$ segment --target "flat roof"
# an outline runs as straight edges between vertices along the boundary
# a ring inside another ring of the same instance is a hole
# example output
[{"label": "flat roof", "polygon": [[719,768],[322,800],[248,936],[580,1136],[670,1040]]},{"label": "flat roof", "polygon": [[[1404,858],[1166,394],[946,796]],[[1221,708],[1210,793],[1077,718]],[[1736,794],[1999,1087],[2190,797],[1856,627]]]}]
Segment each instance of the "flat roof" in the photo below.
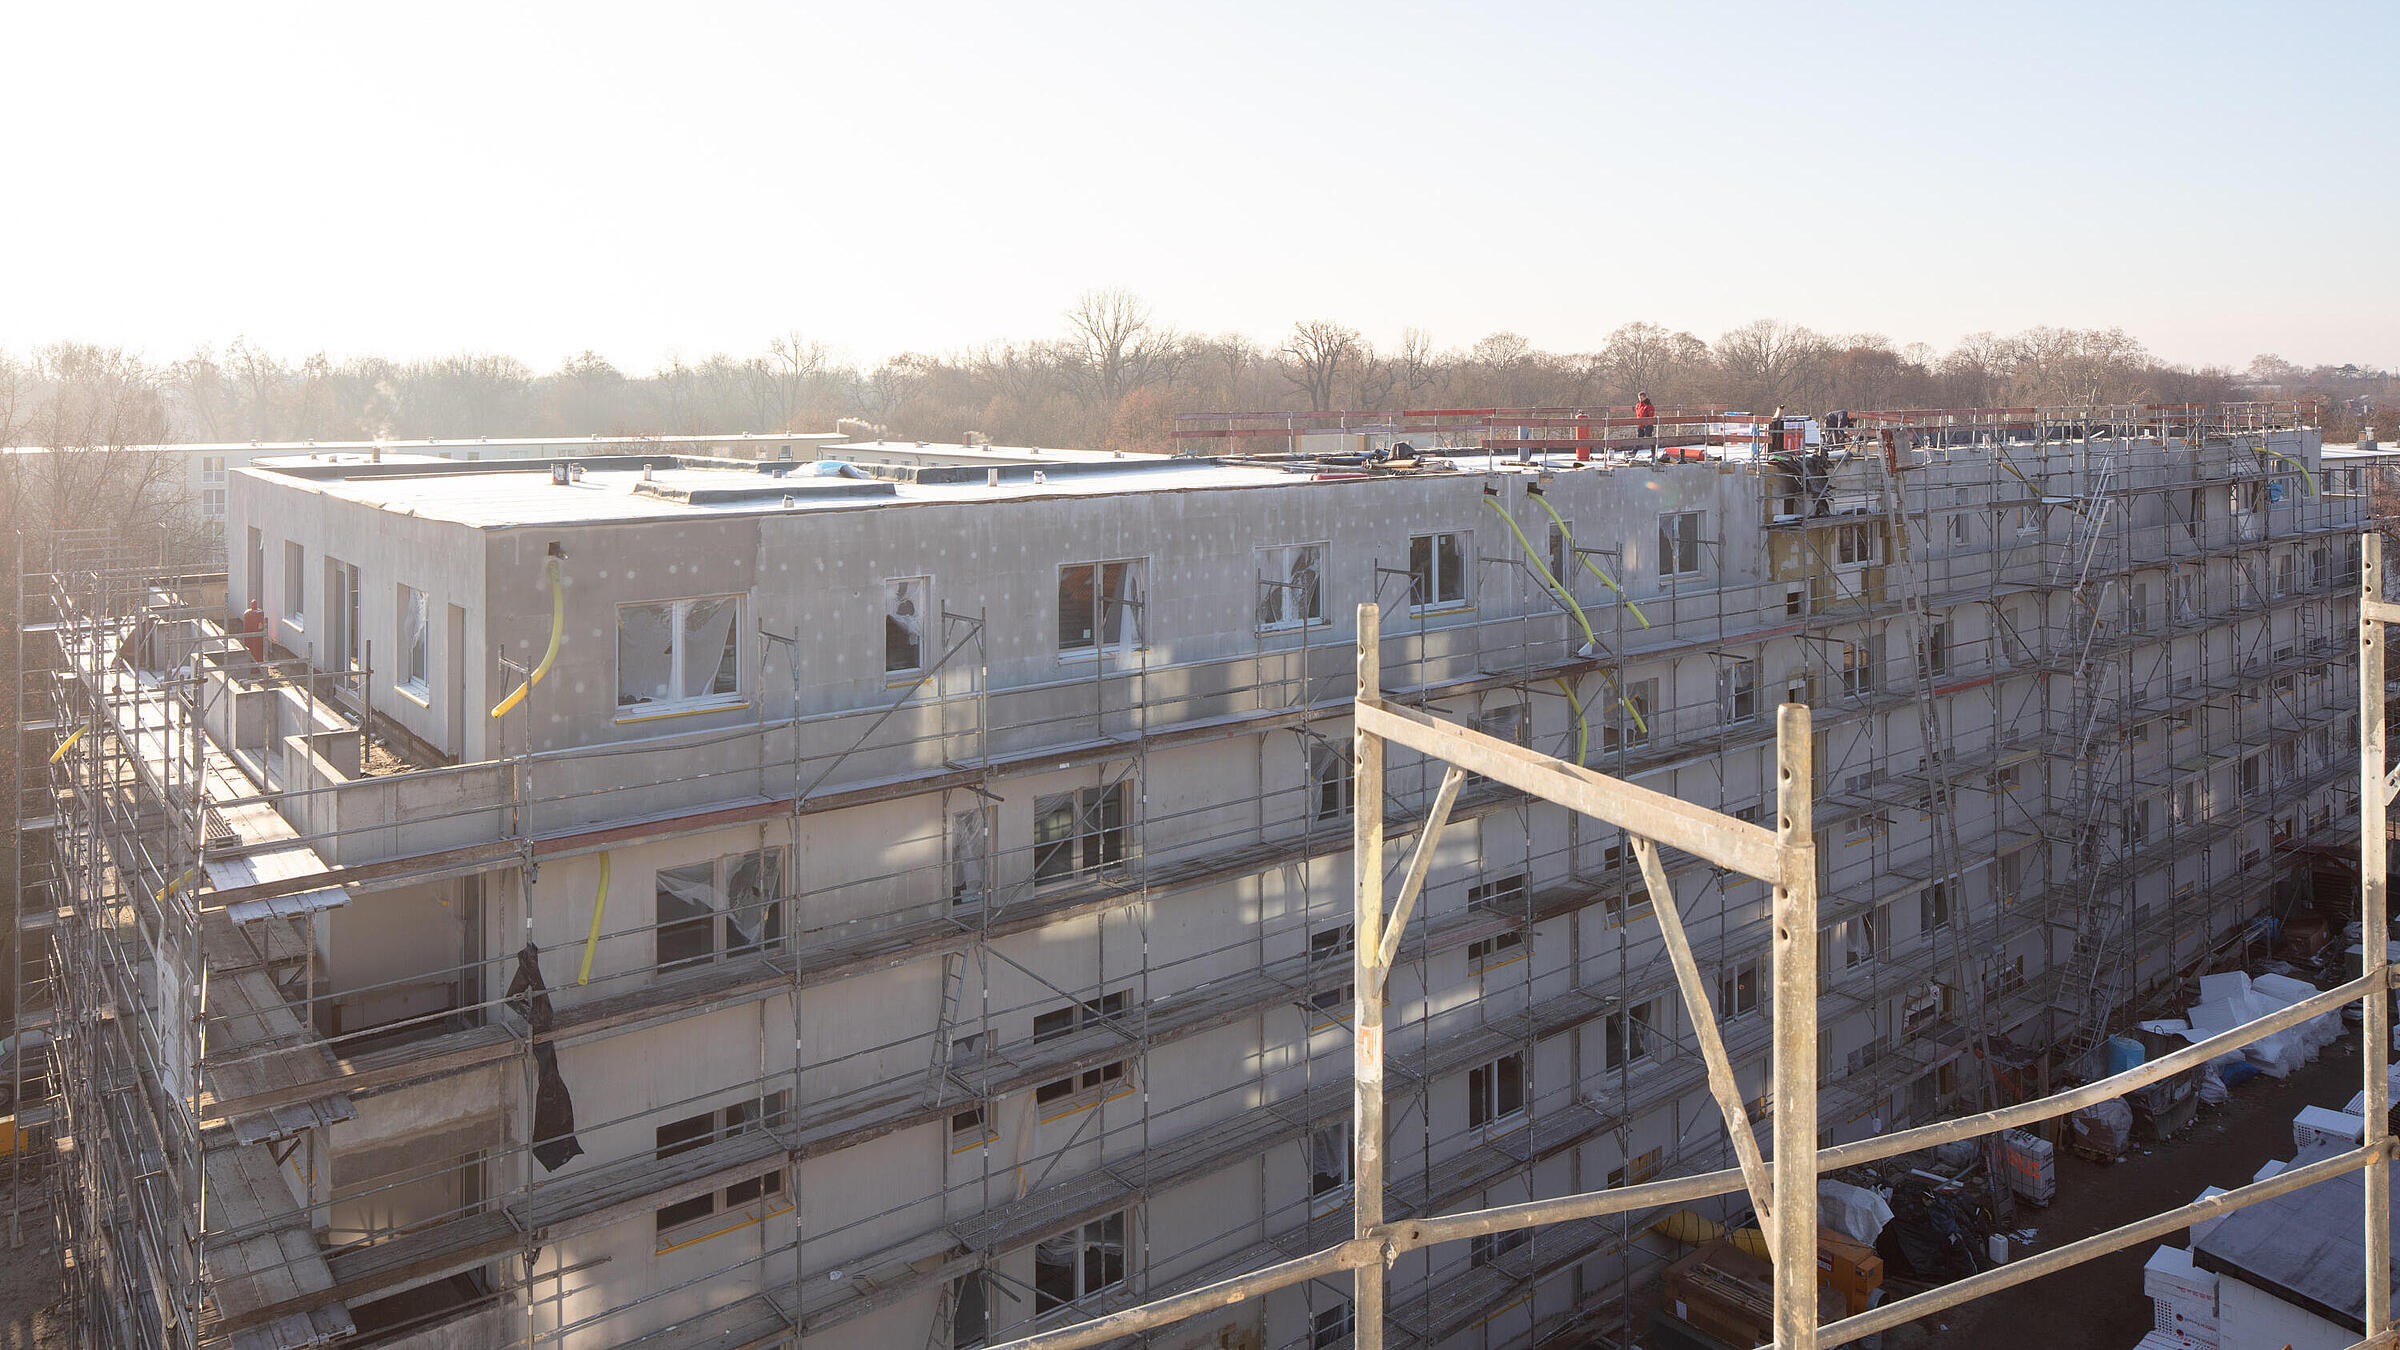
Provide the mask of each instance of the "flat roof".
[{"label": "flat roof", "polygon": [[[813,450],[857,439],[849,433],[827,431],[819,432],[734,432],[703,434],[574,435],[510,437],[401,438],[304,441],[173,442],[136,445],[118,448],[143,451],[268,453],[305,455],[344,451],[372,452],[379,447],[388,452],[403,449],[421,450],[589,446],[596,452],[619,446],[710,446],[749,443],[759,445],[806,442]],[[48,453],[49,446],[6,447],[7,453]]]},{"label": "flat roof", "polygon": [[957,444],[904,441],[853,441],[818,447],[826,457],[872,462],[876,461],[937,460],[964,464],[993,462],[1062,463],[1100,463],[1154,461],[1173,457],[1154,451],[1112,451],[1043,447]]},{"label": "flat roof", "polygon": [[398,451],[386,448],[379,455],[373,451],[320,449],[301,454],[263,456],[250,462],[252,466],[263,468],[296,467],[314,464],[353,464],[448,465],[456,462],[442,456],[412,451]]},{"label": "flat roof", "polygon": [[[864,509],[890,505],[1118,495],[1161,491],[1302,484],[1311,476],[1239,461],[1148,456],[1114,461],[1104,454],[1095,459],[1061,460],[1050,470],[1020,462],[992,463],[983,475],[935,466],[921,478],[911,466],[882,466],[884,475],[864,478],[771,473],[749,465],[695,466],[686,458],[645,470],[639,457],[612,457],[586,462],[581,479],[560,485],[541,461],[432,462],[438,469],[409,464],[307,461],[238,469],[237,474],[288,483],[328,496],[402,514],[484,528]],[[1002,475],[997,486],[985,481],[991,471]]]},{"label": "flat roof", "polygon": [[[2192,1247],[2199,1268],[2241,1280],[2364,1334],[2364,1191],[2361,1173],[2354,1171],[2262,1201],[2196,1227]],[[2302,1151],[2291,1163],[2295,1167],[2341,1153],[2339,1146],[2321,1145]],[[2395,1197],[2394,1216],[2400,1216],[2400,1196]]]}]

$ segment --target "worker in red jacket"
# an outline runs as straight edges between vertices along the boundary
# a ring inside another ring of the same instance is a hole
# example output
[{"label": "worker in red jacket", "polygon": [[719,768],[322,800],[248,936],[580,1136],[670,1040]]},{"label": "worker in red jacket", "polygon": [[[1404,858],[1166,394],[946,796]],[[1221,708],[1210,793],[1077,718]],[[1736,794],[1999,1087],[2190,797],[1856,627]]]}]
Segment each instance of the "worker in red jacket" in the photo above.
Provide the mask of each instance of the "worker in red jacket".
[{"label": "worker in red jacket", "polygon": [[266,620],[259,598],[253,596],[242,616],[242,642],[248,650],[254,664],[263,666],[266,658]]},{"label": "worker in red jacket", "polygon": [[1634,411],[1639,424],[1637,428],[1637,435],[1646,442],[1656,434],[1656,410],[1647,391],[1639,392]]}]

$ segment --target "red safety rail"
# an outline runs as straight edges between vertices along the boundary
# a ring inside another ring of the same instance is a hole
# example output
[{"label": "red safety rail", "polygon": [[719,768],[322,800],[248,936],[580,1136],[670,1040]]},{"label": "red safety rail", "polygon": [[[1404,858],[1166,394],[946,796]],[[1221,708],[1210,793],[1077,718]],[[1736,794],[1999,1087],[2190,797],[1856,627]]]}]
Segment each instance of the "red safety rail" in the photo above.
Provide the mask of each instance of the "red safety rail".
[{"label": "red safety rail", "polygon": [[[1644,418],[1621,404],[1577,407],[1501,407],[1218,412],[1177,415],[1176,439],[1202,443],[1286,440],[1296,449],[1299,437],[1317,435],[1436,436],[1450,440],[1420,448],[1493,451],[1674,448],[1705,444],[1752,447],[1763,440],[1764,414],[1715,407],[1662,409]],[[1836,445],[1861,432],[1940,432],[1977,439],[2015,436],[2160,435],[2186,438],[2306,425],[2316,415],[2313,403],[2236,402],[2224,404],[2158,403],[2057,407],[1995,407],[1847,410],[1848,427],[1831,429]],[[1227,444],[1225,453],[1245,453],[1241,445]]]}]

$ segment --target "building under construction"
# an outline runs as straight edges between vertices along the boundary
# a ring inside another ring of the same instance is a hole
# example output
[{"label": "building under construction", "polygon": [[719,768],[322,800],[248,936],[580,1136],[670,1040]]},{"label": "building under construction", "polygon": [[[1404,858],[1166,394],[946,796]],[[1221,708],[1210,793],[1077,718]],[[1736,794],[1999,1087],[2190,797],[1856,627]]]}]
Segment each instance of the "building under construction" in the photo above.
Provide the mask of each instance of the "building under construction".
[{"label": "building under construction", "polygon": [[[1776,818],[1779,703],[1807,707],[1818,904],[1816,1138],[1834,1144],[2048,1093],[2153,992],[2244,953],[2266,917],[2307,902],[2314,858],[2359,838],[2358,581],[2374,459],[2330,460],[2292,409],[2245,407],[1851,414],[1836,428],[1566,411],[1195,418],[1183,458],[860,443],[817,465],[603,455],[572,462],[295,464],[230,472],[225,578],[165,577],[91,532],[21,566],[18,715],[37,774],[18,806],[19,1029],[49,1036],[19,1088],[27,1223],[56,1223],[83,1344],[116,1347],[975,1347],[1126,1308],[1350,1239],[1365,1172],[1380,1221],[1639,1185],[1742,1162],[1728,1136],[1774,1116],[1769,882],[1397,745],[1364,772],[1352,753],[1363,618],[1380,700],[1748,823]],[[1626,1343],[1665,1242],[1635,1210],[1409,1249],[1391,1265],[1380,1343],[1448,1347]],[[1141,1334],[1160,1347],[1340,1347],[1357,1329],[1347,1268]],[[1369,838],[1422,892],[1364,1000],[1351,859]],[[1353,1149],[1353,1025],[1373,1017],[1383,1129],[1371,1163]],[[1652,892],[1670,884],[1714,1026],[1694,1025]],[[1721,1046],[1745,1120],[1728,1118],[1702,1050]]]}]

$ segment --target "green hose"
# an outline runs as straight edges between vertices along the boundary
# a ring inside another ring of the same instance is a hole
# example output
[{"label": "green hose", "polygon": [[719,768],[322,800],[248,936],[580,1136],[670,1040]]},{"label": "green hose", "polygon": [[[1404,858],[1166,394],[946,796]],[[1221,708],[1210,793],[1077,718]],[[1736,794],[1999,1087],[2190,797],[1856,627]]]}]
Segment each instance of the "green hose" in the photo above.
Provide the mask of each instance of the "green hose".
[{"label": "green hose", "polygon": [[2302,476],[2309,498],[2314,499],[2319,495],[2315,475],[2304,462],[2282,452],[2271,449],[2262,441],[2260,448],[2263,453],[2275,459],[2280,460],[2298,469]]},{"label": "green hose", "polygon": [[[1523,550],[1527,562],[1550,588],[1569,608],[1586,634],[1589,651],[1596,651],[1598,647],[1597,639],[1581,607],[1535,554],[1523,533],[1511,516],[1503,509],[1494,497],[1488,494],[1483,499],[1507,524]],[[1618,686],[1618,701],[1646,737],[1649,733],[1646,721],[1625,696]],[[1577,703],[1578,727],[1582,726],[1582,709]],[[1529,493],[1538,501],[1542,501],[1539,493]],[[1612,687],[1618,683],[1610,676]],[[1544,509],[1548,510],[1547,502],[1543,500]],[[1583,761],[1579,752],[1578,763]],[[1575,702],[1570,692],[1570,702]]]},{"label": "green hose", "polygon": [[1560,678],[1553,681],[1569,702],[1575,714],[1578,738],[1575,762],[1579,767],[1586,763],[1588,751],[1588,723],[1583,706],[1566,680]]},{"label": "green hose", "polygon": [[1578,557],[1585,567],[1622,600],[1643,628],[1652,627],[1637,603],[1631,600],[1617,583],[1594,564],[1589,557],[1575,552],[1571,533],[1563,519],[1547,502],[1545,497],[1538,493],[1529,493],[1557,525],[1569,555]]},{"label": "green hose", "polygon": [[1597,650],[1597,639],[1581,607],[1535,553],[1522,531],[1510,515],[1493,496],[1487,494],[1482,499],[1507,525],[1519,543],[1527,562],[1546,585],[1569,609],[1586,635],[1587,643],[1591,649]]},{"label": "green hose", "polygon": [[595,908],[580,966],[577,982],[578,986],[587,985],[597,944],[600,937],[611,872],[611,860],[609,851],[603,850],[598,854],[600,870],[595,902]]}]

